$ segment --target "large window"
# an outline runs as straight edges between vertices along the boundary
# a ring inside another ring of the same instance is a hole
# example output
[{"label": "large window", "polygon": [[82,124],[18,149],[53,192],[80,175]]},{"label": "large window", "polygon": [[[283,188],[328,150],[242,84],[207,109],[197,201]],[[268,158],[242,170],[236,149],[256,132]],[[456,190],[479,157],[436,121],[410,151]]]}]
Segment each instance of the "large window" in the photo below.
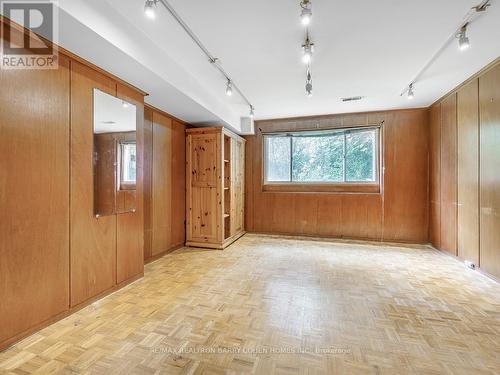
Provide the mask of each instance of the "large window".
[{"label": "large window", "polygon": [[265,184],[285,184],[289,183],[306,184],[373,184],[378,182],[379,127],[374,127],[351,129],[269,134],[264,135],[265,171]]}]

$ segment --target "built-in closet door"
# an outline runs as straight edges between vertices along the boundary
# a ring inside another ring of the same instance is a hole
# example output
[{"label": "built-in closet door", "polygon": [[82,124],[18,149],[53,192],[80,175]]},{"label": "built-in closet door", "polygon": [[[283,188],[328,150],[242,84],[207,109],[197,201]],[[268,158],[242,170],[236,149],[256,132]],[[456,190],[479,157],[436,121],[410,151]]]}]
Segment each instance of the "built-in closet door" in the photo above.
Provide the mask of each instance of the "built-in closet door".
[{"label": "built-in closet door", "polygon": [[453,255],[457,255],[457,127],[456,94],[452,94],[442,101],[441,106],[441,205],[440,209],[441,223],[441,232],[440,236],[441,244],[441,249]]},{"label": "built-in closet door", "polygon": [[457,116],[458,138],[458,256],[463,259],[471,262],[476,265],[479,265],[479,114],[478,91],[478,81],[477,78],[462,88],[457,93]]},{"label": "built-in closet door", "polygon": [[[0,70],[0,182],[0,348],[7,346],[24,333],[68,309],[69,301],[69,121],[69,94],[70,80],[69,59],[60,54],[59,68],[55,70]],[[13,34],[18,32],[12,29]]]},{"label": "built-in closet door", "polygon": [[480,124],[480,263],[481,269],[500,279],[500,149],[499,145],[500,135],[500,65],[497,66],[479,78]]},{"label": "built-in closet door", "polygon": [[163,253],[169,249],[172,241],[171,236],[171,218],[172,196],[171,191],[172,185],[171,180],[172,158],[172,120],[169,118],[157,112],[153,112],[152,133],[152,205],[151,209],[152,217],[152,254],[153,256]]},{"label": "built-in closet door", "polygon": [[116,96],[116,83],[110,78],[80,63],[73,61],[71,69],[71,192],[70,208],[71,218],[70,232],[71,254],[71,306],[76,306],[100,294],[113,287],[116,283],[116,215],[96,217],[94,213],[93,155],[93,111],[94,87],[110,95]]}]

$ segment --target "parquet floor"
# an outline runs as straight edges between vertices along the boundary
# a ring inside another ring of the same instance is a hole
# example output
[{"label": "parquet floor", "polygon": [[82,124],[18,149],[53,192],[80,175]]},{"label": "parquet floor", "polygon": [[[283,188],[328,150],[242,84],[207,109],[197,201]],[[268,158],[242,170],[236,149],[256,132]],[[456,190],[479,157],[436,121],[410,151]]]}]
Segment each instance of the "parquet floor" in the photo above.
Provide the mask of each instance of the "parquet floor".
[{"label": "parquet floor", "polygon": [[393,247],[368,244],[342,243],[248,235],[224,251],[181,249],[147,266],[145,278],[47,328],[0,354],[0,372],[10,374],[262,374],[266,375],[279,374],[500,374],[500,285],[465,267],[453,259],[428,248]]}]

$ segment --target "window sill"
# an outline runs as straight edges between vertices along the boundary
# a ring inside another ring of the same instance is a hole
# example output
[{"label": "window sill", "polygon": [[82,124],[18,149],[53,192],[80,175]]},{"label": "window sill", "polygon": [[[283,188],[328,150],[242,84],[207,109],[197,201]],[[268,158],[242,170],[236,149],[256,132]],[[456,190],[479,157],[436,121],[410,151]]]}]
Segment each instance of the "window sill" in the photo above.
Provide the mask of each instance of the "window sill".
[{"label": "window sill", "polygon": [[265,192],[309,192],[313,193],[320,192],[347,193],[367,193],[374,194],[381,193],[380,184],[376,183],[339,184],[309,183],[308,184],[290,183],[273,183],[271,184],[264,184],[262,190]]}]

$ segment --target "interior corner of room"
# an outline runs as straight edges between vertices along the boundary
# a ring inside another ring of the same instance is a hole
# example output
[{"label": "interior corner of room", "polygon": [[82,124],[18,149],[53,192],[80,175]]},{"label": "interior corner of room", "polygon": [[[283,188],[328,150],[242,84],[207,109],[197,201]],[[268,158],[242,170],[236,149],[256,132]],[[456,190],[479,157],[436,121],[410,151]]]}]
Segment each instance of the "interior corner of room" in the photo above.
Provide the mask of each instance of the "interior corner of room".
[{"label": "interior corner of room", "polygon": [[[496,373],[498,344],[486,327],[498,327],[500,255],[500,1],[490,0],[397,5],[403,13],[399,18],[389,1],[353,10],[348,3],[301,0],[289,5],[259,1],[255,4],[191,4],[177,0],[58,1],[58,39],[49,38],[47,29],[30,30],[8,16],[2,4],[2,62],[0,73],[0,372],[19,373],[69,371],[103,374],[121,350],[134,350],[134,370],[269,374],[318,370],[318,374],[389,371],[388,362],[401,373],[460,373]],[[281,358],[253,353],[244,359],[189,354],[160,361],[149,352],[159,347],[232,347],[304,344],[310,339],[331,347],[344,345],[364,355],[320,364],[296,354],[286,366]],[[57,66],[14,66],[39,53],[49,46]],[[254,16],[271,23],[274,13],[281,35],[264,35]],[[467,345],[463,332],[473,335],[474,347],[460,365],[453,362]],[[362,30],[340,39],[327,14],[343,28]],[[381,24],[378,11],[391,12],[395,25]],[[58,341],[59,335],[70,334],[82,324],[73,341]],[[427,32],[413,32],[418,20],[429,23]],[[115,328],[132,316],[136,320],[119,333]],[[389,348],[400,342],[405,361]],[[429,367],[421,365],[423,353],[432,357]],[[357,278],[374,289],[355,288]],[[351,317],[343,315],[352,301],[355,311]],[[441,357],[432,353],[439,340]],[[362,332],[374,337],[355,340]],[[324,326],[323,315],[335,321]],[[225,22],[234,35],[217,24]],[[154,297],[159,290],[169,297]]]}]

